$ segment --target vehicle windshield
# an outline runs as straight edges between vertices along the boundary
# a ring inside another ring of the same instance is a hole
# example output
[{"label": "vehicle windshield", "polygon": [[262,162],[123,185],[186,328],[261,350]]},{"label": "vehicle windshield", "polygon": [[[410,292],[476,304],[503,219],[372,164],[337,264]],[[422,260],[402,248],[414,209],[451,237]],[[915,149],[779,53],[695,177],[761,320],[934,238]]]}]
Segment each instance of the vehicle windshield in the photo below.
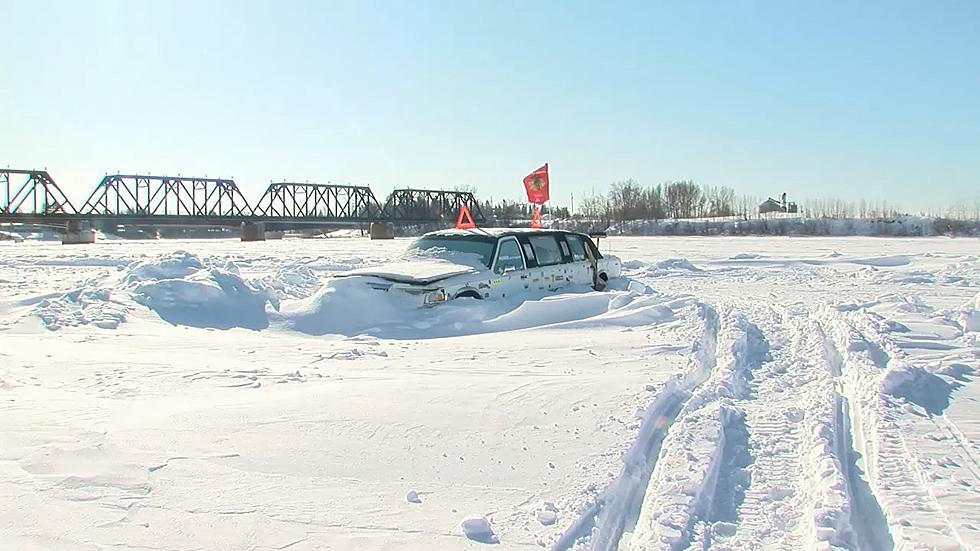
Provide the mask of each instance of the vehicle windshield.
[{"label": "vehicle windshield", "polygon": [[485,267],[490,266],[494,243],[490,241],[481,239],[470,239],[439,237],[422,237],[411,244],[408,248],[409,254],[424,254],[470,264],[476,260]]}]

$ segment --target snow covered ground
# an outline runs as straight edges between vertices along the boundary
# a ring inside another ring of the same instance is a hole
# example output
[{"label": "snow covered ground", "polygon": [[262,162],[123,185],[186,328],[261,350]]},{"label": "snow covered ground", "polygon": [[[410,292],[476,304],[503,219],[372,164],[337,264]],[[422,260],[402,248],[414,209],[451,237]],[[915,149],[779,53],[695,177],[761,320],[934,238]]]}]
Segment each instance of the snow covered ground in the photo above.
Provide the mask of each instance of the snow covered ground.
[{"label": "snow covered ground", "polygon": [[93,246],[1,242],[0,251],[0,549],[110,549],[237,550],[542,548],[558,549],[956,549],[980,547],[980,387],[973,384],[980,358],[980,240],[938,238],[622,238],[603,240],[600,247],[624,258],[626,277],[605,294],[584,291],[511,302],[459,301],[428,310],[412,310],[374,290],[369,294],[329,278],[331,273],[391,261],[408,241],[341,240],[101,242]]}]

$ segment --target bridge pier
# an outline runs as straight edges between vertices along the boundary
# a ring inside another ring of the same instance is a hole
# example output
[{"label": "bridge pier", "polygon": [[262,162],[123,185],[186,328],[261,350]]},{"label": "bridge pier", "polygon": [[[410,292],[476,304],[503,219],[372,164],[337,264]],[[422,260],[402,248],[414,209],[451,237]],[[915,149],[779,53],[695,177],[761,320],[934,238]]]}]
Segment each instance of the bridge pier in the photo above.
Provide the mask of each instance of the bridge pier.
[{"label": "bridge pier", "polygon": [[377,239],[394,239],[394,226],[389,222],[371,222],[369,228],[370,239],[374,240]]},{"label": "bridge pier", "polygon": [[266,241],[265,222],[242,222],[241,231],[241,242]]},{"label": "bridge pier", "polygon": [[90,244],[95,243],[96,238],[96,234],[95,230],[91,228],[91,222],[87,220],[71,220],[67,222],[66,230],[62,235],[62,244]]}]

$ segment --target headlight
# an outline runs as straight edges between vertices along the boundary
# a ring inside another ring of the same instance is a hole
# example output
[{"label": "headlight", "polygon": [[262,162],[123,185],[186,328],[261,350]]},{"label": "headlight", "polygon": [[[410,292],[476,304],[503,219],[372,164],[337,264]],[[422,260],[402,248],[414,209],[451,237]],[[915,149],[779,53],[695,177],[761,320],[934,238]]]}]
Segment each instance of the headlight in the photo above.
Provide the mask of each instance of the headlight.
[{"label": "headlight", "polygon": [[427,293],[424,298],[426,304],[434,304],[444,302],[447,300],[447,295],[443,289],[438,289],[438,290]]}]

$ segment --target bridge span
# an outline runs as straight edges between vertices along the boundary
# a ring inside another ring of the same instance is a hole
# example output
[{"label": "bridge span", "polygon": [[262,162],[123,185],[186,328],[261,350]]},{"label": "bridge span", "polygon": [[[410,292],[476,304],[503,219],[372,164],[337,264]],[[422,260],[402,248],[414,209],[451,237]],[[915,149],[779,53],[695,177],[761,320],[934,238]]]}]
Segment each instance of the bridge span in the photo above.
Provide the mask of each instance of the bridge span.
[{"label": "bridge span", "polygon": [[436,223],[455,220],[461,206],[466,206],[479,224],[485,220],[477,198],[471,192],[404,188],[393,190],[381,204],[368,186],[362,186],[285,182],[271,183],[256,203],[248,203],[233,179],[114,174],[105,176],[83,203],[73,203],[46,170],[0,169],[0,223],[17,223],[63,228],[65,242],[90,242],[91,226],[96,225],[242,227],[242,240],[262,240],[266,230],[314,228],[358,228],[372,224],[397,225]]}]

